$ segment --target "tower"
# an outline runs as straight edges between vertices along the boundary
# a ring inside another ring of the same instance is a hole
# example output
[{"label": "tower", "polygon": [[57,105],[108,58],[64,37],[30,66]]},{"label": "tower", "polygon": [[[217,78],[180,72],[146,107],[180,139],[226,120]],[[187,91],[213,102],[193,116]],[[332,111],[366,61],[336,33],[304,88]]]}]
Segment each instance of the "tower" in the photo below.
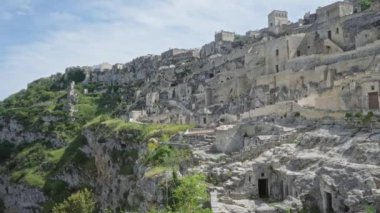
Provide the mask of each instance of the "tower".
[{"label": "tower", "polygon": [[288,12],[286,11],[273,10],[268,16],[268,27],[269,31],[274,33],[277,34],[280,32],[282,24],[283,25],[285,25],[289,23],[288,16]]}]

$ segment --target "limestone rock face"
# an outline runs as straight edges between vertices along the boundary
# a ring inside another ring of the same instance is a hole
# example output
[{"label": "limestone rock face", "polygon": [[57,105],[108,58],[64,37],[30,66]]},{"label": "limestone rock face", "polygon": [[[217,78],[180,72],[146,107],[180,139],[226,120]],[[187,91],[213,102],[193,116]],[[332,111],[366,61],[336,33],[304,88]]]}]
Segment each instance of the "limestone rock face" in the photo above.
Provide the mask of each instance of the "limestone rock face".
[{"label": "limestone rock face", "polygon": [[97,197],[102,209],[125,209],[128,207],[132,207],[147,211],[152,204],[161,203],[163,198],[163,193],[159,186],[166,177],[166,173],[152,177],[145,177],[144,174],[148,169],[138,157],[145,152],[145,145],[129,139],[133,133],[121,133],[111,137],[105,138],[97,132],[86,130],[83,133],[88,142],[88,147],[84,147],[87,151],[89,155],[95,159],[96,171],[96,175],[93,179],[95,185]]},{"label": "limestone rock face", "polygon": [[[280,144],[276,144],[271,137],[260,137],[262,141],[249,149],[242,148],[240,152],[232,155],[226,162],[215,162],[204,168],[200,167],[201,171],[207,173],[215,185],[213,189],[217,193],[216,198],[211,200],[213,208],[216,212],[231,211],[238,205],[240,210],[235,212],[248,212],[252,210],[259,212],[285,212],[289,209],[297,210],[304,209],[308,210],[318,209],[322,212],[332,211],[337,212],[362,212],[365,205],[371,205],[375,208],[380,209],[380,198],[378,190],[380,175],[380,169],[378,160],[379,144],[377,130],[372,131],[376,133],[361,132],[343,125],[317,125],[310,123],[296,124],[303,121],[299,121],[294,124],[285,123],[274,125],[272,129],[262,123],[243,124],[239,127],[235,127],[235,132],[231,130],[230,135],[239,134],[244,134],[246,138],[254,138],[266,133],[270,132],[274,135],[280,134],[284,136],[276,139],[281,140]],[[269,206],[262,202],[263,197],[268,198],[271,203],[276,203]],[[294,138],[291,140],[282,140],[285,138]],[[275,144],[271,148],[268,144]],[[267,147],[261,151],[260,147]],[[287,133],[290,137],[284,137]]]},{"label": "limestone rock face", "polygon": [[2,200],[7,211],[5,212],[16,212],[29,213],[38,212],[42,211],[41,203],[43,203],[47,199],[41,191],[37,189],[21,184],[14,184],[9,181],[8,177],[1,175],[0,178],[0,197]]},{"label": "limestone rock face", "polygon": [[[81,168],[74,165],[66,165],[59,174],[55,175],[54,179],[64,181],[71,188],[79,188],[85,186],[90,186],[95,189],[96,200],[98,201],[101,209],[121,210],[130,208],[139,209],[144,212],[148,211],[152,205],[156,205],[163,202],[163,193],[161,185],[164,183],[166,178],[170,179],[172,174],[158,174],[147,178],[145,174],[149,169],[140,158],[146,151],[146,145],[134,139],[134,132],[123,132],[119,134],[110,134],[105,138],[106,133],[99,131],[84,129],[83,134],[87,141],[87,145],[82,146],[80,149],[89,158],[94,160],[94,171],[85,171]],[[21,183],[16,184],[10,181],[8,176],[0,176],[0,199],[4,204],[7,212],[41,212],[43,202],[47,200],[42,190],[27,186]],[[20,141],[27,137],[29,143],[39,138],[44,139],[41,134],[22,134],[23,127],[12,120],[9,126],[3,128],[2,133],[2,139],[10,141]]]},{"label": "limestone rock face", "polygon": [[0,116],[0,143],[3,142],[9,142],[15,145],[20,145],[26,143],[31,143],[37,140],[44,140],[48,141],[55,147],[61,147],[65,142],[56,135],[53,134],[49,135],[44,135],[38,132],[34,132],[25,130],[24,126],[17,121],[12,119],[8,119],[2,118]]}]

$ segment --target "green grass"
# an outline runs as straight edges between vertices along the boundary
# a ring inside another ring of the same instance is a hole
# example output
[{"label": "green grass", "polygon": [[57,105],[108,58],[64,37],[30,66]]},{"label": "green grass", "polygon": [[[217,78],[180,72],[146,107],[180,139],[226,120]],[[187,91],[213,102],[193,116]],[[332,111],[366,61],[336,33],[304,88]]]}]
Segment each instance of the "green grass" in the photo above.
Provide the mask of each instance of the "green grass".
[{"label": "green grass", "polygon": [[45,177],[36,173],[32,171],[32,172],[27,173],[23,178],[26,183],[31,186],[39,188],[43,188],[43,187],[45,184]]},{"label": "green grass", "polygon": [[59,149],[53,150],[46,152],[48,153],[48,157],[49,161],[55,164],[57,164],[62,158],[66,150],[66,148],[61,148]]},{"label": "green grass", "polygon": [[151,169],[146,172],[145,171],[144,177],[147,178],[152,178],[158,175],[163,174],[163,173],[172,171],[172,168],[168,167],[161,166],[157,166],[152,168]]},{"label": "green grass", "polygon": [[138,135],[138,139],[142,142],[142,141],[146,141],[151,138],[156,137],[160,138],[163,141],[169,141],[170,137],[182,131],[193,128],[195,126],[189,125],[165,124],[142,124],[129,122],[119,119],[113,119],[109,117],[105,116],[99,116],[85,125],[86,128],[92,127],[96,127],[102,125],[106,127],[110,130],[114,132],[129,131],[137,131]]}]

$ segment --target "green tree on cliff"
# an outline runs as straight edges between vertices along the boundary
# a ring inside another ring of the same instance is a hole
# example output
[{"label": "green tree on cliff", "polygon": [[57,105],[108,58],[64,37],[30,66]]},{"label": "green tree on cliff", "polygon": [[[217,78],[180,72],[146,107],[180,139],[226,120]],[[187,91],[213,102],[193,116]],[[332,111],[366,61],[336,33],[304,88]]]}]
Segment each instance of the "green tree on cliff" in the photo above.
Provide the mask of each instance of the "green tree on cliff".
[{"label": "green tree on cliff", "polygon": [[93,195],[88,189],[85,189],[73,194],[70,196],[64,201],[53,208],[53,213],[93,213],[95,209],[95,204],[94,200]]}]

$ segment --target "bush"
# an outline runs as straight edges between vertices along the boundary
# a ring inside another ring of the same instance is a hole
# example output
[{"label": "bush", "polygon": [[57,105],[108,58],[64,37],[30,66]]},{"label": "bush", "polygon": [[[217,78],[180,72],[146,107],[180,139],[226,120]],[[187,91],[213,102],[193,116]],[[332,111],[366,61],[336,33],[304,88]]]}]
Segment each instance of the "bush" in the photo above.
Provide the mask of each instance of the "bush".
[{"label": "bush", "polygon": [[179,210],[184,213],[201,212],[212,212],[209,210],[201,208],[203,204],[208,201],[208,197],[207,186],[205,180],[205,176],[196,174],[196,175],[187,176],[181,179],[179,184],[174,191],[174,196],[177,202],[176,201],[175,209]]},{"label": "bush", "polygon": [[54,206],[53,211],[51,212],[56,213],[91,213],[95,211],[95,204],[93,195],[87,188],[83,190],[73,194],[69,197],[63,202]]},{"label": "bush", "polygon": [[365,212],[368,213],[376,213],[376,208],[372,205],[368,205],[366,206],[365,207]]},{"label": "bush", "polygon": [[374,2],[374,0],[361,0],[359,4],[360,4],[361,10],[364,10],[362,11],[369,9]]}]

